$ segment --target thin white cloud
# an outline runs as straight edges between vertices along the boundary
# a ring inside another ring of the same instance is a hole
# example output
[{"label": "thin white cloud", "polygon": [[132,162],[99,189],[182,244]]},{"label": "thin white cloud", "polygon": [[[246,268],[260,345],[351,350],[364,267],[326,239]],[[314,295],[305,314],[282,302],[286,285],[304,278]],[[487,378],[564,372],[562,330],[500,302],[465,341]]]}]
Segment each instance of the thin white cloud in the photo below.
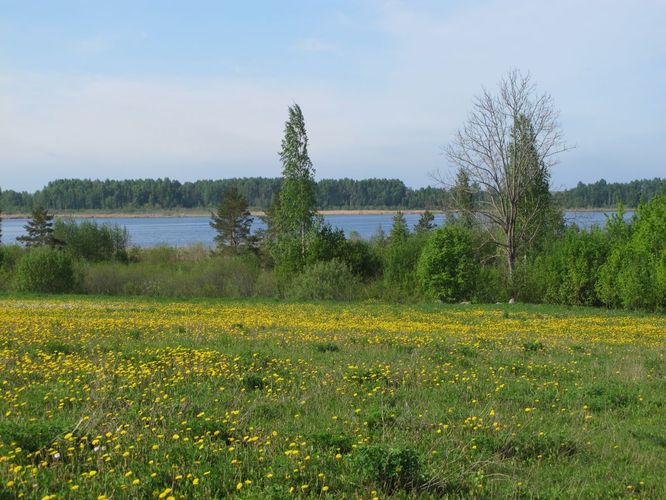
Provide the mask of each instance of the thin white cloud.
[{"label": "thin white cloud", "polygon": [[72,46],[72,51],[78,55],[87,56],[95,56],[112,50],[114,46],[114,41],[109,36],[99,35],[96,35],[75,41]]},{"label": "thin white cloud", "polygon": [[277,83],[221,79],[181,80],[66,77],[23,74],[0,82],[0,93],[7,99],[0,102],[5,119],[0,124],[0,186],[35,189],[51,178],[69,176],[124,177],[173,175],[182,178],[257,175],[279,175],[280,167],[277,157],[288,104],[297,101],[303,107],[311,141],[311,152],[320,177],[378,175],[396,175],[400,172],[359,171],[359,167],[399,167],[400,137],[415,116],[397,115],[377,123],[386,108],[383,96],[357,95],[326,87],[308,88]]},{"label": "thin white cloud", "polygon": [[312,37],[313,38],[306,38],[299,41],[296,45],[296,49],[303,52],[310,53],[329,53],[336,52],[337,48],[335,44],[325,41],[321,39]]}]

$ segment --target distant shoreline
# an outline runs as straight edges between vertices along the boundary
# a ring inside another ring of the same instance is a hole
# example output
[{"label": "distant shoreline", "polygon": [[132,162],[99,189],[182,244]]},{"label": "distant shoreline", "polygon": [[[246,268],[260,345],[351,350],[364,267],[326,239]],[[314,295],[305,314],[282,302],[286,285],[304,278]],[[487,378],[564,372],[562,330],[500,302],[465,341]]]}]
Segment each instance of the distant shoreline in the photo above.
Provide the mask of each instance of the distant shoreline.
[{"label": "distant shoreline", "polygon": [[[50,212],[57,218],[171,218],[194,217],[206,217],[211,215],[211,211],[198,209],[187,209],[183,210],[164,210],[141,212],[109,212],[83,211],[79,212],[75,211],[54,211]],[[318,214],[325,215],[392,215],[400,211],[404,214],[420,214],[426,211],[425,209],[406,209],[402,210],[392,209],[339,209],[337,210],[321,210]],[[585,208],[569,209],[565,208],[564,211],[569,212],[614,212],[618,209],[604,208]],[[29,213],[4,213],[0,216],[5,219],[23,219],[31,217]],[[251,214],[256,217],[264,216],[265,212],[261,211],[251,211]],[[437,214],[443,212],[440,210],[429,210],[433,213]],[[634,211],[634,208],[624,208],[625,211]]]},{"label": "distant shoreline", "polygon": [[[49,211],[57,218],[166,218],[170,217],[174,218],[185,217],[205,217],[211,215],[211,211],[207,210],[193,209],[191,210],[172,210],[137,212],[107,212],[83,211],[79,212],[75,211]],[[402,210],[380,209],[351,209],[349,210],[322,210],[317,213],[324,215],[391,215],[400,211],[405,214],[420,214],[426,211],[409,209]],[[2,217],[6,219],[18,219],[29,218],[30,213],[3,213]],[[251,215],[256,217],[265,216],[265,211],[251,211]],[[431,210],[434,213],[441,213],[441,211]]]}]

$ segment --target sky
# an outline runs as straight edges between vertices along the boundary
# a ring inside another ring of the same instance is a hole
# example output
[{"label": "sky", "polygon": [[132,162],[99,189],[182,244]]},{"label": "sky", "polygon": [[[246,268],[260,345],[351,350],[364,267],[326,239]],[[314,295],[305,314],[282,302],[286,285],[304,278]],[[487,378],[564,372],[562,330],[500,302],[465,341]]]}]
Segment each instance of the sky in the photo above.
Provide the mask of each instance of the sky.
[{"label": "sky", "polygon": [[166,0],[62,1],[0,0],[0,188],[33,191],[56,178],[169,178],[181,180],[280,175],[279,149],[288,106],[296,102],[303,108],[317,178],[399,178],[412,188],[433,184],[433,173],[451,170],[442,151],[468,116],[474,97],[485,88],[492,91],[512,67],[530,73],[539,90],[550,94],[559,112],[562,130],[571,149],[561,155],[551,175],[554,190],[598,180],[619,181],[666,176],[663,152],[666,141],[666,0],[465,0],[390,0],[172,1]]}]

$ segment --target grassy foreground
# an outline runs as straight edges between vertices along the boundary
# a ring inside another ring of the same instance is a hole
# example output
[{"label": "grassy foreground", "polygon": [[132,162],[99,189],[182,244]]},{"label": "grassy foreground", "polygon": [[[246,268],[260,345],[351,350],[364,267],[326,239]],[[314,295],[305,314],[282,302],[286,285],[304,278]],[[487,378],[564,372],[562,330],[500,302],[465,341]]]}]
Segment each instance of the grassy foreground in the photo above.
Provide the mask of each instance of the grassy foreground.
[{"label": "grassy foreground", "polygon": [[126,498],[209,498],[227,495],[258,498],[315,497],[507,497],[580,498],[636,496],[666,498],[666,317],[546,307],[506,306],[399,306],[375,304],[288,304],[275,302],[120,300],[116,299],[0,297],[0,498]]}]

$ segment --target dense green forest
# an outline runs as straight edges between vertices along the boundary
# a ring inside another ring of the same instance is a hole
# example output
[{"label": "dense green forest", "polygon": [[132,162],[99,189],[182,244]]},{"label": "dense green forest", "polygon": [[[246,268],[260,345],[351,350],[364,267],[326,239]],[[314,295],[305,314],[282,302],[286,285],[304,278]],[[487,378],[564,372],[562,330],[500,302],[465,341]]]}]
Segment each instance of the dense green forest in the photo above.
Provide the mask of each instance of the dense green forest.
[{"label": "dense green forest", "polygon": [[[0,205],[6,211],[28,211],[34,206],[43,206],[53,210],[127,210],[193,208],[210,208],[219,204],[226,188],[234,184],[253,209],[266,209],[270,207],[273,195],[282,185],[282,178],[251,177],[216,180],[202,180],[182,183],[172,179],[108,180],[93,180],[63,179],[49,182],[42,190],[32,193],[5,190],[0,193]],[[402,181],[394,179],[324,179],[317,182],[316,191],[319,209],[441,208],[446,193],[443,189],[429,187],[417,189],[408,188]]]},{"label": "dense green forest", "polygon": [[666,192],[666,179],[656,178],[652,179],[635,180],[627,183],[609,183],[603,179],[591,184],[586,184],[579,182],[575,188],[553,193],[555,202],[561,207],[570,208],[614,208],[620,203],[627,207],[637,207],[641,201],[646,202],[655,196]]},{"label": "dense green forest", "polygon": [[[281,178],[252,177],[215,180],[202,180],[182,183],[172,179],[106,180],[91,180],[65,179],[49,182],[42,190],[32,193],[9,190],[0,191],[0,207],[6,212],[28,211],[34,206],[43,206],[52,210],[138,210],[188,208],[208,208],[218,205],[226,188],[235,184],[253,209],[266,209],[270,206],[273,195],[281,186]],[[429,187],[414,189],[408,187],[399,179],[324,179],[317,182],[316,190],[318,209],[440,209],[446,206],[447,191],[441,188]],[[554,193],[554,199],[559,206],[566,208],[614,208],[620,203],[627,207],[636,207],[641,200],[646,201],[665,190],[666,180],[657,178],[649,180],[637,180],[626,183],[607,183],[604,179],[591,184],[580,183],[574,188]]]}]

